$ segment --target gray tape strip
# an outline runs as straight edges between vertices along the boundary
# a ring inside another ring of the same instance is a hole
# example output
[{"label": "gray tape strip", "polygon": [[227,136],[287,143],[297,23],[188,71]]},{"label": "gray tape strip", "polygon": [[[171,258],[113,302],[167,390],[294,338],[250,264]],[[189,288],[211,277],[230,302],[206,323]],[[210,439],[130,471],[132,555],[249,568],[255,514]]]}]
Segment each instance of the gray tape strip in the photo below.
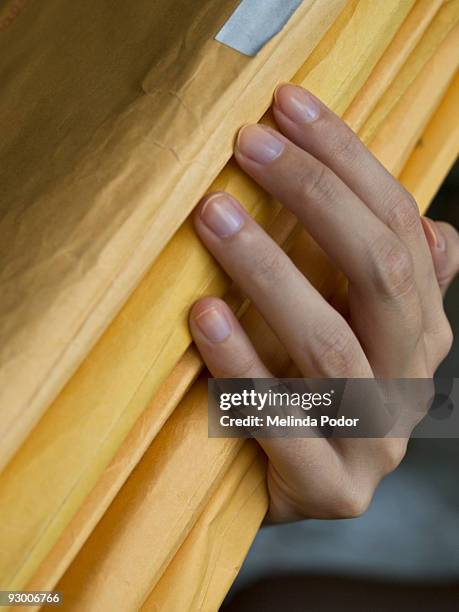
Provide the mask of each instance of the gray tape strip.
[{"label": "gray tape strip", "polygon": [[248,56],[254,56],[261,50],[266,43],[282,29],[299,6],[303,0],[242,0],[237,8],[214,39]]}]

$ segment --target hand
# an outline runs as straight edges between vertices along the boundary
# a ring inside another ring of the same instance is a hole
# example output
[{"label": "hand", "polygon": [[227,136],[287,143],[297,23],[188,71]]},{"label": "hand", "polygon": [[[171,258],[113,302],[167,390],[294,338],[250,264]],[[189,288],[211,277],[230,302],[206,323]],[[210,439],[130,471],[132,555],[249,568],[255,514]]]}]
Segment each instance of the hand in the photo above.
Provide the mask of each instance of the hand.
[{"label": "hand", "polygon": [[[250,298],[281,341],[305,378],[430,378],[451,347],[452,333],[444,312],[441,293],[459,269],[459,237],[451,226],[420,218],[415,201],[379,163],[355,135],[339,118],[308,92],[289,84],[277,89],[272,111],[281,132],[255,124],[240,130],[234,154],[241,168],[293,213],[349,280],[348,317],[344,318],[312,286],[281,249],[228,193],[207,195],[195,211],[195,227],[201,239],[231,277]],[[306,518],[335,518],[356,516],[366,509],[381,478],[399,464],[406,450],[406,439],[270,439],[259,440],[269,458],[268,483],[271,500],[269,518],[274,522]],[[215,377],[272,377],[236,318],[220,298],[204,298],[194,305],[190,318],[191,332],[207,366]]]}]

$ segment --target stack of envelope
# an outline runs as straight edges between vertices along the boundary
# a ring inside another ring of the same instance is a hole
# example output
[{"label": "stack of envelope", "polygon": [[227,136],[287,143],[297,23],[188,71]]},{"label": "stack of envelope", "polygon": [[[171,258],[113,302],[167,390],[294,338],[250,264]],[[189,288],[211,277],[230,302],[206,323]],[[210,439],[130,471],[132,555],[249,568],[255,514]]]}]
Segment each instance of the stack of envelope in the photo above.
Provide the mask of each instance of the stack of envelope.
[{"label": "stack of envelope", "polygon": [[0,590],[59,590],[65,611],[216,610],[231,585],[266,512],[265,458],[254,441],[207,438],[207,375],[191,341],[187,321],[190,305],[202,295],[223,295],[238,315],[269,367],[279,376],[289,371],[290,360],[256,311],[234,287],[195,235],[188,215],[206,191],[225,190],[233,194],[285,249],[327,298],[345,293],[345,280],[285,209],[246,177],[231,159],[235,133],[242,124],[259,121],[273,125],[268,109],[277,83],[290,81],[310,89],[346,121],[393,174],[412,192],[425,211],[459,151],[459,0],[303,0],[294,4],[278,30],[265,37],[252,22],[253,54],[224,29],[244,1],[133,0],[127,3],[6,0],[0,8],[0,200],[0,438]]}]

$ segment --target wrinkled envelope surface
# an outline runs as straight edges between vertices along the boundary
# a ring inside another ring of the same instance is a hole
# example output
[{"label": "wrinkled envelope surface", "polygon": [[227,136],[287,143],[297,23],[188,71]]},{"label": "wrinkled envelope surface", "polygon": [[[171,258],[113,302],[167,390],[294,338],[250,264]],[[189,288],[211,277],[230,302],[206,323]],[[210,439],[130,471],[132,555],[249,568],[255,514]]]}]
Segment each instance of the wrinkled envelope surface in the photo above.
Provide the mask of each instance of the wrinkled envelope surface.
[{"label": "wrinkled envelope surface", "polygon": [[1,186],[0,251],[1,265],[0,342],[1,436],[0,466],[4,465],[93,345],[148,268],[230,156],[236,127],[259,116],[268,105],[274,85],[281,79],[290,78],[301,64],[304,52],[300,42],[306,31],[307,16],[322,0],[304,0],[283,29],[254,57],[248,57],[214,39],[238,5],[238,1],[138,0],[126,3],[83,0],[77,2],[14,0],[0,3],[0,130],[0,182]]}]

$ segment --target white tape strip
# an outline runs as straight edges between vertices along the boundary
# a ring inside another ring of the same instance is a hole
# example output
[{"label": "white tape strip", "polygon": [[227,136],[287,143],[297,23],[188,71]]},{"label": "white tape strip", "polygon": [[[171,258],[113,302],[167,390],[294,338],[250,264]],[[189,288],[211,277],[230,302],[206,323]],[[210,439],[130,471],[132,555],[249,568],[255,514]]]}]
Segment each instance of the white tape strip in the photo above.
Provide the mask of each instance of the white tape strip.
[{"label": "white tape strip", "polygon": [[282,29],[299,6],[303,0],[242,0],[237,8],[214,39],[248,56],[254,56],[261,50],[266,43]]}]

